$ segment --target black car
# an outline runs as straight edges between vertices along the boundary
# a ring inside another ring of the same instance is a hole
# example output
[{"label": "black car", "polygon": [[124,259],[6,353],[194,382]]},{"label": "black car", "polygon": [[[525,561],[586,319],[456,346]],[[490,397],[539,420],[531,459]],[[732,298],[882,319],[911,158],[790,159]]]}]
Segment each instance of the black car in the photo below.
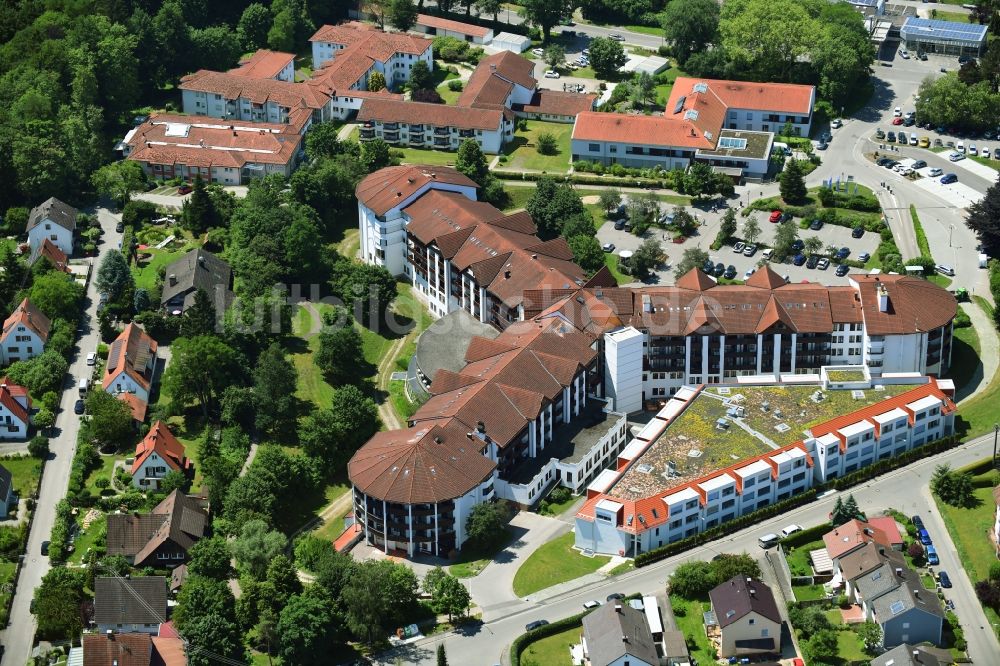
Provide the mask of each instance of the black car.
[{"label": "black car", "polygon": [[784,212],[780,218],[780,222],[785,222],[789,221],[793,219],[793,215],[789,212]]},{"label": "black car", "polygon": [[807,268],[811,269],[815,269],[817,266],[820,258],[816,255],[811,255],[808,259],[806,264]]},{"label": "black car", "polygon": [[913,169],[919,169],[927,167],[927,165],[926,161],[922,160],[917,160],[912,166]]},{"label": "black car", "polygon": [[899,163],[898,161],[890,159],[881,166],[883,166],[888,169],[891,169]]},{"label": "black car", "polygon": [[922,519],[919,515],[915,515],[911,517],[911,521],[915,528],[919,530],[919,529],[923,529],[924,525]]},{"label": "black car", "polygon": [[617,230],[624,230],[626,222],[626,220],[624,219],[618,219],[614,224],[614,228]]},{"label": "black car", "polygon": [[48,556],[50,541],[46,540],[41,543],[41,555]]},{"label": "black car", "polygon": [[972,62],[973,60],[974,59],[967,55],[963,55],[958,58],[958,63],[959,65],[963,65]]},{"label": "black car", "polygon": [[823,221],[817,218],[813,220],[810,224],[809,228],[815,231],[820,230],[824,225]]},{"label": "black car", "polygon": [[530,632],[531,631],[539,628],[550,623],[546,620],[542,619],[543,620],[537,620],[530,622],[525,625],[525,630]]},{"label": "black car", "polygon": [[926,53],[922,52],[918,52],[918,58],[922,61],[927,61],[928,58]]},{"label": "black car", "polygon": [[796,239],[791,246],[791,250],[798,252],[804,249],[804,242],[800,239]]},{"label": "black car", "polygon": [[85,408],[85,403],[83,399],[78,399],[75,403],[74,408],[74,412],[79,415],[84,414]]},{"label": "black car", "polygon": [[836,252],[835,257],[836,259],[841,260],[845,259],[850,253],[850,249],[846,247],[842,247]]},{"label": "black car", "polygon": [[124,231],[124,223],[122,222],[118,222],[115,228],[116,232],[121,233]]},{"label": "black car", "polygon": [[607,604],[613,601],[617,601],[624,600],[625,596],[620,593],[612,593],[607,596],[606,600]]},{"label": "black car", "polygon": [[703,264],[702,269],[706,274],[711,275],[714,273],[714,265],[709,259]]},{"label": "black car", "polygon": [[864,233],[864,229],[861,225],[852,229],[852,238],[859,238],[863,237]]},{"label": "black car", "polygon": [[836,275],[840,277],[846,276],[851,268],[846,264],[842,264],[838,266],[836,271]]},{"label": "black car", "polygon": [[938,575],[938,582],[942,588],[952,588],[952,583],[946,571],[940,571]]},{"label": "black car", "polygon": [[890,142],[895,142],[896,140],[896,136],[894,131],[889,131],[887,135],[886,136],[887,141]]},{"label": "black car", "polygon": [[723,263],[718,263],[714,266],[713,275],[720,277],[725,273],[726,268]]},{"label": "black car", "polygon": [[904,119],[904,126],[909,127],[914,125],[916,120],[912,117],[914,116],[910,116]]},{"label": "black car", "polygon": [[904,132],[900,132],[897,136],[897,143],[907,145],[909,141],[907,136]]},{"label": "black car", "polygon": [[801,254],[796,254],[792,261],[794,265],[799,266],[803,265],[806,261],[805,255]]},{"label": "black car", "polygon": [[726,269],[723,275],[726,279],[733,279],[736,277],[737,271],[734,265],[729,265]]}]

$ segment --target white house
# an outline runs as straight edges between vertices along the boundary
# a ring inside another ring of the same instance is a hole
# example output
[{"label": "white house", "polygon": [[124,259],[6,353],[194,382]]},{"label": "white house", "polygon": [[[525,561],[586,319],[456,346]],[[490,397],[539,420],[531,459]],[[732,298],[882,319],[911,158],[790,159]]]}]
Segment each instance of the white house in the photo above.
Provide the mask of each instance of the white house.
[{"label": "white house", "polygon": [[74,235],[76,228],[76,221],[79,211],[71,206],[53,197],[32,209],[29,215],[27,230],[29,246],[33,252],[42,245],[43,240],[48,239],[68,256],[72,255],[74,244]]},{"label": "white house", "polygon": [[141,327],[131,322],[111,345],[102,383],[103,390],[129,402],[134,414],[136,410],[134,402],[144,405],[148,404],[152,381],[157,359],[157,343]]},{"label": "white house", "polygon": [[171,471],[187,473],[192,469],[191,461],[186,457],[184,445],[179,441],[162,421],[157,421],[136,448],[135,455],[130,471],[133,485],[140,490],[155,490],[159,488],[160,481]]},{"label": "white house", "polygon": [[272,51],[267,49],[259,49],[248,58],[241,60],[238,67],[231,69],[228,73],[255,78],[263,78],[289,82],[294,82],[295,78],[294,60],[295,54]]},{"label": "white house", "polygon": [[356,82],[360,76],[372,71],[379,71],[384,75],[388,86],[393,89],[407,81],[413,65],[418,61],[423,61],[432,71],[434,66],[431,40],[404,33],[390,33],[384,32],[371,25],[357,22],[349,22],[337,25],[323,25],[311,38],[314,69],[321,73],[328,71],[343,70],[336,76],[341,83],[347,83],[351,78]]},{"label": "white house", "polygon": [[26,439],[30,428],[31,399],[26,388],[9,382],[6,377],[0,380],[0,439],[11,440]]},{"label": "white house", "polygon": [[51,321],[26,298],[25,298],[4,322],[2,332],[0,336],[0,360],[5,366],[20,360],[27,360],[42,354],[48,339],[51,328]]},{"label": "white house", "polygon": [[418,14],[414,30],[435,37],[448,36],[481,46],[491,43],[493,36],[493,29],[476,25],[425,14]]}]

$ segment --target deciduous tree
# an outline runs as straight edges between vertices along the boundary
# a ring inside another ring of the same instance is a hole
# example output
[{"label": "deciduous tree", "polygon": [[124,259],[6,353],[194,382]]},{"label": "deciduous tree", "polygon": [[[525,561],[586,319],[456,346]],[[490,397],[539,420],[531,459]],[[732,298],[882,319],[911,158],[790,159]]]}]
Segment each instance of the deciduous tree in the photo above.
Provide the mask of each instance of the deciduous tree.
[{"label": "deciduous tree", "polygon": [[202,335],[191,338],[179,338],[172,344],[172,359],[163,376],[163,387],[178,408],[191,401],[195,401],[201,406],[203,415],[207,416],[209,408],[228,386],[238,383],[242,377],[240,357],[233,349],[213,335]]},{"label": "deciduous tree", "polygon": [[692,53],[704,51],[708,46],[716,41],[719,22],[719,4],[712,0],[672,0],[666,6],[661,16],[666,40],[672,43],[674,55],[682,66]]},{"label": "deciduous tree", "polygon": [[544,42],[549,42],[551,29],[555,26],[569,20],[575,7],[573,0],[523,0],[521,12],[525,19],[541,31]]},{"label": "deciduous tree", "polygon": [[378,71],[374,71],[369,74],[367,82],[367,91],[376,92],[386,89],[386,80],[384,75]]},{"label": "deciduous tree", "polygon": [[133,441],[133,420],[131,409],[127,403],[102,390],[90,391],[86,399],[86,407],[89,418],[84,427],[84,431],[90,440],[96,442],[98,446],[104,448],[123,449]]},{"label": "deciduous tree", "polygon": [[393,27],[402,32],[406,32],[412,28],[416,21],[418,11],[412,0],[389,0],[386,17],[388,21]]},{"label": "deciduous tree", "polygon": [[628,61],[621,43],[609,38],[598,37],[591,40],[589,48],[591,66],[600,78],[610,78]]},{"label": "deciduous tree", "polygon": [[107,294],[109,301],[116,302],[125,290],[130,287],[134,288],[134,279],[122,253],[115,249],[106,253],[102,260],[95,277],[94,283],[98,293]]},{"label": "deciduous tree", "polygon": [[38,624],[38,632],[43,637],[61,637],[78,635],[82,629],[83,623],[82,607],[84,578],[81,571],[62,567],[54,567],[45,574],[40,585],[34,592],[35,608],[35,618]]},{"label": "deciduous tree", "polygon": [[269,529],[267,523],[262,520],[250,520],[243,525],[237,537],[231,544],[231,550],[239,565],[258,580],[263,580],[267,571],[269,563],[283,551],[287,542],[285,536],[280,532]]},{"label": "deciduous tree", "polygon": [[268,41],[268,34],[271,26],[272,18],[269,10],[264,4],[253,2],[244,9],[237,26],[237,36],[244,52],[255,51],[267,45]]},{"label": "deciduous tree", "polygon": [[391,161],[389,150],[389,146],[381,138],[376,138],[362,144],[360,158],[362,166],[368,173],[372,173],[380,169],[390,165]]},{"label": "deciduous tree", "polygon": [[321,590],[312,590],[293,596],[281,611],[276,633],[280,638],[280,653],[285,663],[307,666],[319,666],[329,662],[328,647],[336,635],[336,616],[334,604]]},{"label": "deciduous tree", "polygon": [[984,251],[991,256],[1000,256],[1000,183],[995,183],[989,187],[984,197],[970,206],[967,221],[969,228],[973,230],[984,247]]},{"label": "deciduous tree", "polygon": [[274,342],[258,359],[257,366],[254,372],[254,394],[257,410],[256,426],[265,431],[274,431],[294,421],[295,417],[295,395],[297,376],[295,369],[278,344]]},{"label": "deciduous tree", "polygon": [[507,525],[510,519],[509,512],[504,504],[497,502],[488,502],[476,506],[471,512],[467,522],[466,529],[467,538],[473,545],[484,549],[488,549],[501,543],[507,538]]},{"label": "deciduous tree", "polygon": [[682,254],[681,260],[675,266],[674,273],[676,278],[679,278],[694,268],[700,268],[705,265],[709,257],[707,252],[699,248],[687,248]]},{"label": "deciduous tree", "polygon": [[93,173],[91,181],[98,193],[111,199],[119,206],[124,206],[128,203],[131,192],[141,190],[146,181],[146,177],[139,163],[131,160],[123,160],[103,166]]},{"label": "deciduous tree", "polygon": [[192,576],[199,576],[221,580],[227,580],[232,576],[231,555],[229,546],[224,537],[217,536],[203,538],[196,542],[189,550],[188,574]]},{"label": "deciduous tree", "polygon": [[743,224],[742,232],[744,240],[750,243],[754,243],[759,238],[761,231],[760,227],[755,218],[751,215]]}]

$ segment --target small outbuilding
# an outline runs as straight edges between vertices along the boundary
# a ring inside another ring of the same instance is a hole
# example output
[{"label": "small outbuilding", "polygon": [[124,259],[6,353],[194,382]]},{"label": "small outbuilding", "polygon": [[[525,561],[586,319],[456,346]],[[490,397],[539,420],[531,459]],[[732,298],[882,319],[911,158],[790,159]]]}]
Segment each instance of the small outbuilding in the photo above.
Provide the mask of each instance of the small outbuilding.
[{"label": "small outbuilding", "polygon": [[506,32],[501,32],[494,36],[489,46],[498,51],[508,50],[517,53],[521,53],[527,50],[531,45],[531,41],[529,37]]},{"label": "small outbuilding", "polygon": [[979,57],[985,52],[988,26],[913,17],[908,17],[900,30],[901,40],[907,49],[946,55]]}]

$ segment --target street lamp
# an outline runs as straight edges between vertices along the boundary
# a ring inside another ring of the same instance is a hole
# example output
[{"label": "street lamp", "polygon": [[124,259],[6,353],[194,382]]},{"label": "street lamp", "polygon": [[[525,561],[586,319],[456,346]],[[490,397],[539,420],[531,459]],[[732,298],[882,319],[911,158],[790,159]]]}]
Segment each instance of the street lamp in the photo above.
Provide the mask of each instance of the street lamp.
[{"label": "street lamp", "polygon": [[993,462],[994,469],[996,466],[997,448],[998,434],[1000,434],[1000,424],[994,424],[994,439]]},{"label": "street lamp", "polygon": [[952,223],[950,226],[949,237],[949,247],[952,247],[952,235],[955,227]]}]

